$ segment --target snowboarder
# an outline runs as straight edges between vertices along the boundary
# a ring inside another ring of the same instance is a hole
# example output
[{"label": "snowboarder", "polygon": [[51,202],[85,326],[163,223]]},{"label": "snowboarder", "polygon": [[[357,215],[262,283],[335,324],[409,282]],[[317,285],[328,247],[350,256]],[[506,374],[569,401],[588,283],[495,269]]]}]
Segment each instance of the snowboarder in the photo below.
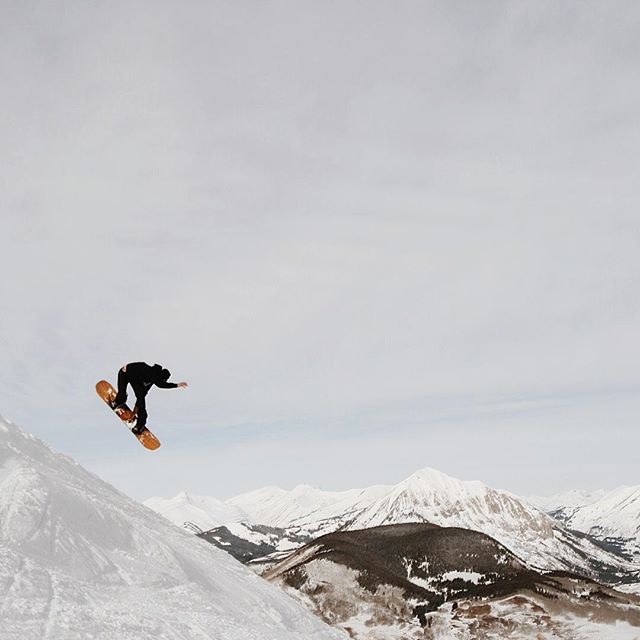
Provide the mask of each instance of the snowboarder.
[{"label": "snowboarder", "polygon": [[118,373],[118,389],[116,397],[110,404],[113,410],[127,402],[127,385],[130,384],[136,396],[136,404],[133,411],[137,417],[135,426],[131,429],[134,434],[140,434],[145,430],[148,415],[146,409],[146,396],[151,387],[155,385],[160,388],[183,388],[188,386],[187,382],[172,383],[167,381],[171,374],[169,370],[158,364],[151,366],[143,362],[134,362],[123,366]]}]

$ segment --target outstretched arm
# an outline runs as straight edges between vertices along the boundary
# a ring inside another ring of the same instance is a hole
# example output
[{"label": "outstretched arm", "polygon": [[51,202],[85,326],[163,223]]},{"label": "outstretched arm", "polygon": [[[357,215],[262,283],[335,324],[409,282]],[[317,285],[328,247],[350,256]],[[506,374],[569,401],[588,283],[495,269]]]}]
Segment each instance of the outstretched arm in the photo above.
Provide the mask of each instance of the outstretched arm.
[{"label": "outstretched arm", "polygon": [[155,383],[157,387],[162,388],[168,389],[173,388],[183,388],[188,386],[188,382],[184,382],[174,383],[166,382],[160,381],[162,382],[157,382]]}]

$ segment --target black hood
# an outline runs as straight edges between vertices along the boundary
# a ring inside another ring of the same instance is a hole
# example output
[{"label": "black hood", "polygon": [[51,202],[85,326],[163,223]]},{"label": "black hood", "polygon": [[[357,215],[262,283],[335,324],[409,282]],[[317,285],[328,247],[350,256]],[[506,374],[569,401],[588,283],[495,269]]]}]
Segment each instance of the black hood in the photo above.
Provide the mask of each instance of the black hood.
[{"label": "black hood", "polygon": [[154,382],[164,382],[168,380],[171,374],[169,370],[165,368],[158,364],[155,364],[152,368],[152,374]]}]

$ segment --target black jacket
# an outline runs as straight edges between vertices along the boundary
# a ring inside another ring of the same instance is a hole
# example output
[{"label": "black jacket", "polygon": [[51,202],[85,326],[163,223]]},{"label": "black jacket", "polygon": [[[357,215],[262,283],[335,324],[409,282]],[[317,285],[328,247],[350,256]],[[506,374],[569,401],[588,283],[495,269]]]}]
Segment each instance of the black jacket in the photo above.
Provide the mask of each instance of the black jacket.
[{"label": "black jacket", "polygon": [[167,382],[165,377],[162,371],[166,371],[161,365],[157,364],[151,366],[143,362],[128,363],[124,369],[128,380],[138,395],[139,391],[144,390],[144,396],[152,385],[165,389],[178,387],[176,383]]}]

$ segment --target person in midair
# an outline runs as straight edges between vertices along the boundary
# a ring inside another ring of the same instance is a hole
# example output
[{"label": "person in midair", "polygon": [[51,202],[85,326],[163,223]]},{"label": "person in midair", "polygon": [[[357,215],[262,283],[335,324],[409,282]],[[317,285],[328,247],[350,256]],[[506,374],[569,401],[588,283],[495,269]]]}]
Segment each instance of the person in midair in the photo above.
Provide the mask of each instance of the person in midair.
[{"label": "person in midair", "polygon": [[170,371],[158,364],[152,366],[142,362],[134,362],[123,366],[118,373],[118,389],[116,397],[110,404],[113,409],[125,404],[127,400],[127,385],[131,385],[136,397],[136,404],[133,410],[137,417],[136,423],[132,430],[136,434],[142,433],[146,427],[146,423],[148,415],[146,409],[146,396],[153,385],[164,389],[188,387],[188,382],[173,383],[168,381],[171,375]]}]

